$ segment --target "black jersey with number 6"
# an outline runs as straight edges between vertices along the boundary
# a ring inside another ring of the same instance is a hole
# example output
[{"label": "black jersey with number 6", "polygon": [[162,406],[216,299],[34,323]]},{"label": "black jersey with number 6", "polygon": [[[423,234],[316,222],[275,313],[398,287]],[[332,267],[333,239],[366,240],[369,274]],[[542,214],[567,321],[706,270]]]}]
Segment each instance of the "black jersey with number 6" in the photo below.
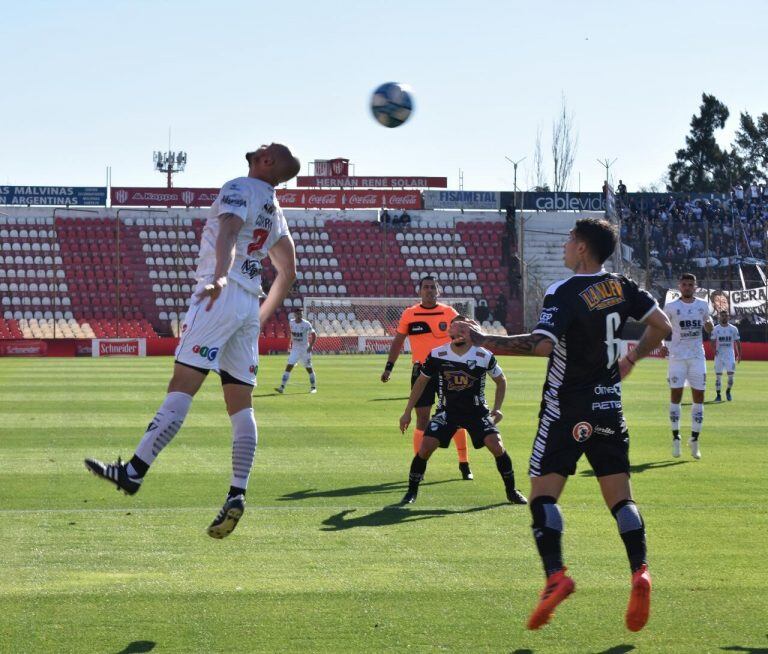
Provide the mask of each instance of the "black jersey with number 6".
[{"label": "black jersey with number 6", "polygon": [[621,415],[621,388],[617,362],[619,357],[622,331],[628,317],[643,321],[657,306],[656,301],[633,281],[624,276],[604,271],[593,274],[578,274],[553,284],[547,290],[538,324],[532,332],[546,335],[555,342],[555,348],[550,356],[542,398],[541,411],[549,414],[551,418],[570,418],[583,419],[592,414],[612,413]]}]

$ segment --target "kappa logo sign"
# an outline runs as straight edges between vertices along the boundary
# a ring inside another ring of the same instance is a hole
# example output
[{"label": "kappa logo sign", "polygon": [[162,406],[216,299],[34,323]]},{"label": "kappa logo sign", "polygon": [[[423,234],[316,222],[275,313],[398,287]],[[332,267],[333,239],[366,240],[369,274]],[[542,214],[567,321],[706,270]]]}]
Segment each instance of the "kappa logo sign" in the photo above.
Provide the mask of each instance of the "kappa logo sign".
[{"label": "kappa logo sign", "polygon": [[593,428],[591,424],[587,422],[579,422],[573,427],[572,434],[574,438],[577,442],[584,442],[589,439],[593,432]]},{"label": "kappa logo sign", "polygon": [[193,352],[210,361],[214,361],[218,354],[220,348],[214,347],[215,348],[210,348],[206,346],[195,345],[192,349]]}]

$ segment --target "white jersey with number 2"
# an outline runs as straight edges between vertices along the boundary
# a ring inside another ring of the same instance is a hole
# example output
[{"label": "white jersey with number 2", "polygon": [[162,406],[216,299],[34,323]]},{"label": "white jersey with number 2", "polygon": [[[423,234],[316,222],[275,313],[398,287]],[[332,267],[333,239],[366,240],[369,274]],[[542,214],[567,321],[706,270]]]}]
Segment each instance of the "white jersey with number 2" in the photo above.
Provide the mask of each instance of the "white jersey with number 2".
[{"label": "white jersey with number 2", "polygon": [[665,304],[664,311],[669,319],[672,326],[672,338],[668,341],[669,359],[705,359],[705,353],[702,338],[703,328],[709,316],[708,302],[695,298],[692,302],[686,303],[681,298]]},{"label": "white jersey with number 2", "polygon": [[236,241],[234,263],[227,279],[235,282],[250,292],[257,295],[261,292],[261,282],[262,260],[267,257],[268,251],[281,237],[289,235],[288,226],[277,200],[274,188],[264,181],[249,177],[240,177],[226,183],[221,189],[217,198],[213,204],[202,234],[196,276],[199,281],[207,280],[215,274],[216,258],[216,242],[219,231],[219,215],[230,213],[240,217],[244,222]]}]

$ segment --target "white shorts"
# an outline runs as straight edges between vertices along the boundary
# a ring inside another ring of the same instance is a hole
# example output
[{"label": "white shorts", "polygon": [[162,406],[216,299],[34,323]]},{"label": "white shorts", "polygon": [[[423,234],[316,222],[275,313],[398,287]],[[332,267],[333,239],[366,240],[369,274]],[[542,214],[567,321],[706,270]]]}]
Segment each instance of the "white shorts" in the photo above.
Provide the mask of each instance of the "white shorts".
[{"label": "white shorts", "polygon": [[714,361],[716,374],[722,374],[723,371],[730,373],[736,372],[735,371],[736,362],[734,353],[728,354],[716,354]]},{"label": "white shorts", "polygon": [[[259,298],[231,280],[222,291],[210,311],[205,310],[208,300],[199,301],[192,295],[175,355],[178,362],[199,368],[225,372],[238,380],[255,386],[259,359],[258,350],[258,339],[260,331]],[[195,290],[196,293],[202,288],[205,282],[199,282]]]},{"label": "white shorts", "polygon": [[305,368],[312,368],[312,353],[305,349],[294,349],[292,348],[289,353],[288,364],[294,366],[300,360]]},{"label": "white shorts", "polygon": [[691,388],[697,390],[705,390],[706,384],[706,360],[702,358],[692,358],[690,359],[669,359],[669,365],[668,380],[670,388],[683,388],[687,380]]}]

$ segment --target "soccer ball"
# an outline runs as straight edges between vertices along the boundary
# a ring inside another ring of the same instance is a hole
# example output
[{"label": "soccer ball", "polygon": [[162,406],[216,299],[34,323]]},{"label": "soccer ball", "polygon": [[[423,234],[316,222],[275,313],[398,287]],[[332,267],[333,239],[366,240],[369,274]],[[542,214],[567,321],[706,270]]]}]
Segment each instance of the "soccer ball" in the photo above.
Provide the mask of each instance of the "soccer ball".
[{"label": "soccer ball", "polygon": [[374,92],[371,99],[371,110],[375,119],[384,126],[390,128],[397,127],[407,121],[413,110],[413,102],[410,87],[396,82],[387,82],[378,87]]}]

